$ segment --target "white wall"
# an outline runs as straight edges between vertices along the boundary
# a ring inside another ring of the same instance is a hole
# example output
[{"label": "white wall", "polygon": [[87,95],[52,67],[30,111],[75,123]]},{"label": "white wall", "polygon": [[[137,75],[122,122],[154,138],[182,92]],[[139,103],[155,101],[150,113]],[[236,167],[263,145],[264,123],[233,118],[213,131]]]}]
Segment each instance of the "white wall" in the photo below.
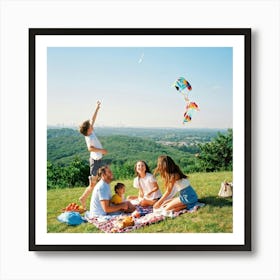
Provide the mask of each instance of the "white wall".
[{"label": "white wall", "polygon": [[[279,263],[279,211],[279,51],[279,21],[280,5],[279,1],[246,0],[242,1],[122,1],[24,1],[2,0],[0,4],[1,34],[1,147],[0,231],[0,279],[160,279],[280,279]],[[202,28],[252,28],[252,152],[253,252],[148,252],[28,252],[28,31],[30,27],[45,28],[145,27]]]}]

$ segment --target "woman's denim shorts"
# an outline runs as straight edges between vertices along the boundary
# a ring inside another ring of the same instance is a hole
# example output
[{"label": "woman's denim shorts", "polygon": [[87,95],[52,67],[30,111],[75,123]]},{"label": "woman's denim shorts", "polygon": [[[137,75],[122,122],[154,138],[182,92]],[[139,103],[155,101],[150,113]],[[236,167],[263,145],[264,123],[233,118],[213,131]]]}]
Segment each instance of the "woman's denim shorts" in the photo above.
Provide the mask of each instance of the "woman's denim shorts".
[{"label": "woman's denim shorts", "polygon": [[192,187],[190,186],[188,186],[180,191],[180,193],[179,197],[181,202],[186,205],[186,206],[188,210],[194,207],[198,200],[198,197],[196,193]]}]

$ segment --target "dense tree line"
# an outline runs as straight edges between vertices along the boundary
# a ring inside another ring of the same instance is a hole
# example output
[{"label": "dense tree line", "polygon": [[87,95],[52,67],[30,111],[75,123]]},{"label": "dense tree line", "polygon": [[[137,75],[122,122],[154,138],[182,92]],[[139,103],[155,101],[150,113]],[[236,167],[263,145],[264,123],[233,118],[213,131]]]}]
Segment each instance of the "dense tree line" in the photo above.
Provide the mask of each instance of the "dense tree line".
[{"label": "dense tree line", "polygon": [[[105,163],[110,165],[116,178],[132,178],[134,175],[134,166],[137,160],[141,159],[146,161],[152,170],[155,168],[158,156],[164,154],[171,156],[186,174],[194,172],[208,172],[224,170],[232,170],[232,130],[228,130],[226,134],[218,133],[216,137],[209,143],[199,144],[188,149],[185,147],[173,147],[161,145],[150,139],[146,139],[141,137],[133,137],[121,135],[107,136],[100,137],[102,144],[109,152],[104,158]],[[89,154],[86,148],[84,138],[76,131],[69,129],[53,129],[48,131],[48,152],[47,175],[47,184],[48,188],[83,186],[88,184],[89,166],[88,160]]]},{"label": "dense tree line", "polygon": [[201,170],[208,172],[215,171],[232,170],[233,164],[232,158],[233,148],[233,134],[232,129],[229,129],[227,134],[218,133],[218,135],[215,139],[210,142],[199,146],[201,151],[198,157]]}]

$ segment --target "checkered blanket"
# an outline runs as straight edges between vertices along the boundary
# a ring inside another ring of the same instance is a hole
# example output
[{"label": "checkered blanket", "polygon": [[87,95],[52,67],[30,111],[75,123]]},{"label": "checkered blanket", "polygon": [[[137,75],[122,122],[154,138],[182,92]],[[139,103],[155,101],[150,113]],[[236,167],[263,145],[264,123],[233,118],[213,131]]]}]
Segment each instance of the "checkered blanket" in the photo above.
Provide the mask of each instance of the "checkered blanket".
[{"label": "checkered blanket", "polygon": [[136,210],[141,213],[142,216],[138,218],[133,218],[134,222],[134,226],[128,226],[123,228],[119,226],[120,222],[126,217],[130,214],[123,214],[116,216],[101,216],[89,218],[86,212],[85,216],[86,220],[90,223],[94,225],[99,229],[104,232],[109,233],[114,233],[119,232],[117,233],[129,232],[139,228],[163,221],[167,217],[175,218],[182,214],[194,212],[198,210],[199,208],[205,205],[202,203],[197,203],[193,208],[189,210],[185,209],[177,212],[160,211],[154,212],[152,207],[146,207],[136,206]]}]

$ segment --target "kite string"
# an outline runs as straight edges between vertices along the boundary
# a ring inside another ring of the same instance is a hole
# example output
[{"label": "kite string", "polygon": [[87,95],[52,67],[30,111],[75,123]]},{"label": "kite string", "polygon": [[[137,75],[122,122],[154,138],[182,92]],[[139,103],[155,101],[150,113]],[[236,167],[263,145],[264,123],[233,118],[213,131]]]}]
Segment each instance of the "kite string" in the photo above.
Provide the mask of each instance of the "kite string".
[{"label": "kite string", "polygon": [[189,99],[187,94],[185,94],[181,91],[180,91],[184,98],[186,102],[189,102]]}]

